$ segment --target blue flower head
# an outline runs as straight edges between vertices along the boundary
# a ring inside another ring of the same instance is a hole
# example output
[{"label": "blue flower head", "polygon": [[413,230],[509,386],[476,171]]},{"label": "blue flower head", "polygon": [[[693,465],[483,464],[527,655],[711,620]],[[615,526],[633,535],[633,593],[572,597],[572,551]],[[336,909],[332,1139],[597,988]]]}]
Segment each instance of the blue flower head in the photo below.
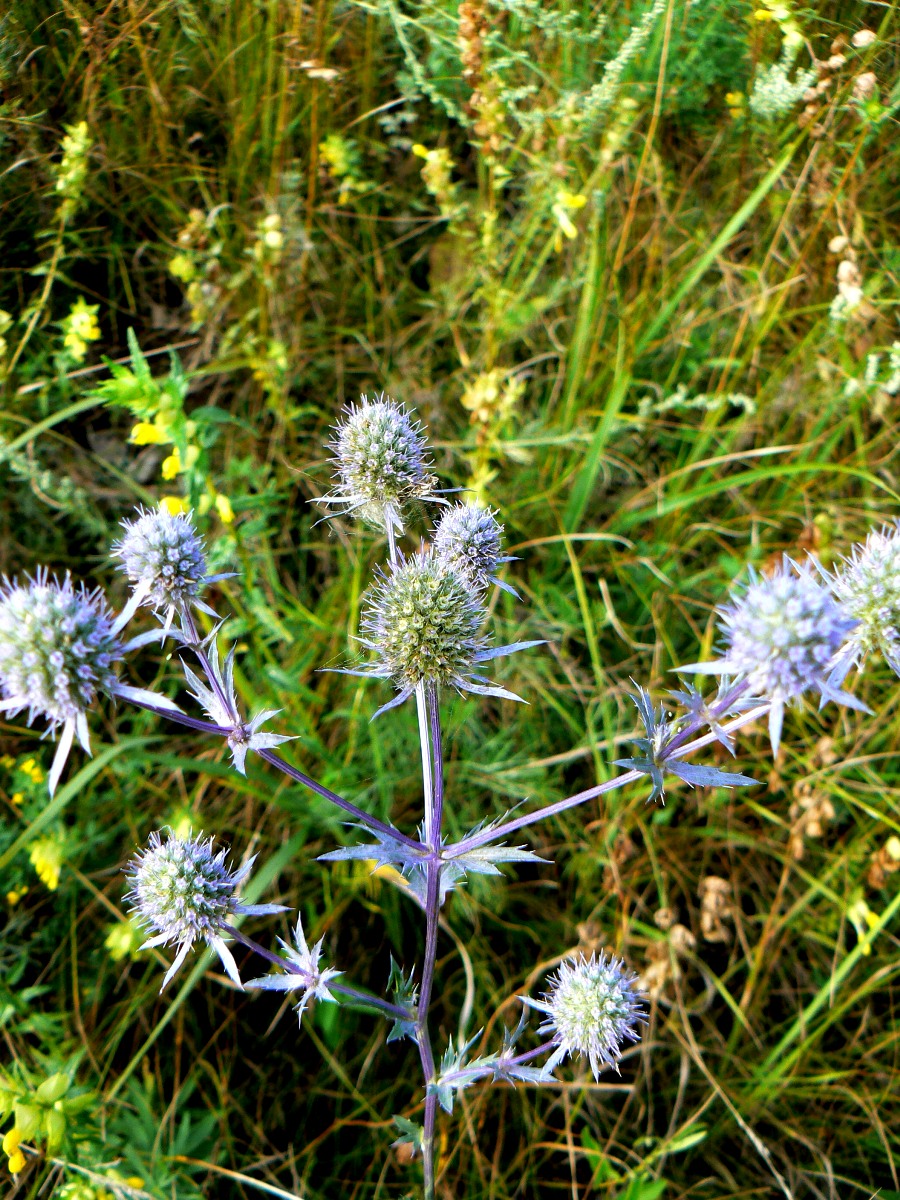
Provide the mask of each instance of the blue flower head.
[{"label": "blue flower head", "polygon": [[473,504],[459,503],[447,509],[435,527],[434,536],[434,549],[437,555],[461,573],[475,588],[484,589],[493,583],[515,595],[514,589],[496,578],[497,568],[511,559],[502,556],[502,541],[503,527],[490,509]]},{"label": "blue flower head", "polygon": [[900,676],[900,522],[890,529],[886,528],[870,533],[864,545],[856,546],[831,581],[834,594],[845,615],[855,621],[837,658],[834,680],[839,685],[853,666],[862,664],[871,653],[880,652],[894,671]]},{"label": "blue flower head", "polygon": [[362,643],[377,656],[370,666],[346,673],[389,679],[399,694],[378,712],[399,704],[412,695],[420,683],[518,700],[517,696],[473,672],[477,664],[541,643],[525,642],[490,649],[481,628],[485,615],[480,593],[465,576],[430,549],[401,560],[387,573],[383,573],[370,592],[362,623]]},{"label": "blue flower head", "polygon": [[855,625],[809,566],[794,564],[786,555],[779,567],[769,576],[752,575],[744,593],[719,610],[726,645],[723,658],[716,662],[689,665],[678,670],[730,675],[746,682],[753,693],[770,702],[769,730],[774,752],[779,746],[785,705],[809,691],[819,691],[822,703],[832,700],[859,708],[866,707],[852,696],[836,688],[831,679],[836,656]]},{"label": "blue flower head", "polygon": [[126,650],[119,636],[121,621],[117,620],[100,592],[74,586],[69,575],[61,581],[42,570],[23,582],[3,580],[0,593],[0,712],[29,711],[29,723],[39,716],[45,717],[51,731],[62,730],[49,781],[51,793],[55,788],[75,736],[89,753],[87,715],[99,693],[116,694],[121,691],[113,669]]}]

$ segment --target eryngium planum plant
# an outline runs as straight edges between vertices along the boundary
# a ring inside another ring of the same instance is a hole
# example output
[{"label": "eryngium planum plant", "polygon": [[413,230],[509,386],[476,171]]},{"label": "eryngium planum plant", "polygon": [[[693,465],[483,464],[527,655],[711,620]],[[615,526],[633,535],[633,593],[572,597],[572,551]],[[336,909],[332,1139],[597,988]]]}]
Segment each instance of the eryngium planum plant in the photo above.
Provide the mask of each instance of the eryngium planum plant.
[{"label": "eryngium planum plant", "polygon": [[[625,771],[593,787],[535,810],[490,820],[454,842],[445,837],[445,791],[441,699],[449,691],[519,700],[480,671],[493,659],[542,645],[534,641],[494,646],[486,629],[488,593],[502,582],[502,528],[489,508],[447,503],[438,489],[423,427],[404,407],[384,395],[371,402],[364,396],[334,431],[335,490],[322,500],[381,532],[388,551],[367,595],[360,639],[368,660],[339,668],[393,687],[375,716],[415,698],[422,758],[422,821],[416,830],[404,833],[313,779],[275,752],[290,736],[262,730],[276,712],[243,713],[233,682],[234,647],[222,660],[218,646],[221,623],[203,596],[210,582],[203,545],[189,515],[174,517],[162,510],[139,510],[112,551],[133,588],[131,601],[117,618],[99,594],[40,570],[31,579],[4,581],[0,595],[0,711],[43,717],[59,741],[49,786],[55,787],[75,736],[88,749],[87,716],[102,692],[223,740],[239,772],[251,753],[336,805],[374,840],[326,852],[324,860],[370,860],[397,868],[409,884],[404,890],[426,930],[422,967],[405,972],[392,961],[387,996],[376,996],[347,983],[343,971],[323,962],[322,942],[309,946],[300,919],[279,952],[268,949],[234,926],[234,915],[263,916],[283,911],[280,905],[243,903],[238,892],[254,860],[232,869],[210,838],[154,833],[129,868],[133,909],[148,932],[147,946],[175,947],[164,988],[198,941],[215,949],[236,986],[295,993],[299,1019],[313,1002],[349,1004],[390,1021],[389,1041],[409,1037],[418,1047],[424,1091],[422,1124],[400,1119],[402,1139],[422,1156],[425,1198],[435,1196],[437,1108],[452,1112],[456,1093],[479,1082],[548,1085],[567,1058],[586,1060],[593,1075],[618,1067],[646,1020],[638,979],[622,960],[604,954],[562,960],[541,999],[523,997],[522,1017],[493,1052],[470,1058],[472,1043],[448,1046],[438,1055],[429,1023],[442,903],[468,874],[497,875],[501,864],[543,862],[526,846],[509,844],[524,828],[645,777],[651,782],[650,800],[662,799],[667,775],[697,786],[746,787],[756,782],[747,776],[685,761],[716,741],[734,755],[733,733],[748,723],[768,718],[773,751],[778,749],[785,707],[806,697],[863,707],[842,685],[849,672],[877,650],[898,670],[900,526],[874,533],[831,575],[816,564],[783,560],[771,574],[751,575],[719,611],[723,647],[717,659],[679,670],[721,676],[717,691],[705,695],[691,684],[667,697],[677,712],[655,706],[649,692],[638,686],[634,699],[643,728],[633,757],[616,761]],[[175,642],[189,694],[205,715],[189,715],[165,696],[122,683],[116,673],[127,654],[164,637]],[[430,545],[402,549],[409,509],[437,505]],[[228,941],[255,952],[272,970],[243,984]],[[122,630],[142,606],[156,614],[161,627],[123,641]],[[529,1007],[542,1015],[537,1045],[520,1050]],[[196,610],[215,619],[211,634],[199,635]]]}]

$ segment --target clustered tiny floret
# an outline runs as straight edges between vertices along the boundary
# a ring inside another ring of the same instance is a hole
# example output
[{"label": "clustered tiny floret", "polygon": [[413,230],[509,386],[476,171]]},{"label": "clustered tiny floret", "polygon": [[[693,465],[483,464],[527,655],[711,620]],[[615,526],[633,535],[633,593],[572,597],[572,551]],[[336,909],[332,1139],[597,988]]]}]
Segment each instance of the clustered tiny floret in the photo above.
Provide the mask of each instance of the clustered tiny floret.
[{"label": "clustered tiny floret", "polygon": [[900,676],[900,523],[893,527],[871,532],[864,545],[855,547],[831,581],[835,595],[847,616],[856,622],[838,656],[834,680],[840,684],[853,665],[860,665],[869,654],[880,651],[893,670]]},{"label": "clustered tiny floret", "polygon": [[512,588],[495,577],[500,564],[511,561],[501,553],[503,528],[491,509],[472,504],[460,503],[448,509],[435,527],[434,548],[437,555],[459,572],[476,588],[483,589],[494,583],[516,595]]},{"label": "clustered tiny floret", "polygon": [[856,707],[864,707],[854,697],[836,688],[831,681],[835,658],[856,624],[837,603],[830,591],[817,580],[811,567],[796,564],[786,557],[778,568],[769,576],[752,575],[744,593],[720,610],[721,626],[727,642],[724,658],[714,663],[694,664],[679,670],[732,675],[746,681],[753,693],[771,701],[769,724],[773,750],[777,751],[786,703],[813,689],[819,692],[823,701],[834,700]]},{"label": "clustered tiny floret", "polygon": [[123,656],[125,647],[119,637],[118,623],[100,591],[73,585],[69,574],[61,581],[42,570],[24,583],[5,581],[0,586],[0,688],[3,696],[0,711],[13,712],[29,709],[29,722],[39,715],[47,719],[51,730],[63,729],[49,784],[53,791],[76,733],[85,750],[90,750],[86,715],[99,692],[115,693],[118,687],[114,667]]},{"label": "clustered tiny floret", "polygon": [[402,513],[404,505],[413,500],[441,501],[435,493],[437,478],[429,472],[431,464],[422,427],[403,406],[384,394],[372,402],[363,394],[358,405],[350,405],[346,410],[346,420],[337,426],[331,447],[338,478],[336,490],[322,499],[322,503],[341,505],[344,511],[357,516],[382,529],[403,531]]},{"label": "clustered tiny floret", "polygon": [[628,972],[623,961],[602,953],[565,960],[549,981],[550,989],[541,1000],[525,999],[525,1003],[547,1016],[539,1028],[542,1033],[550,1033],[555,1049],[544,1065],[544,1074],[548,1075],[567,1057],[587,1057],[595,1080],[605,1067],[617,1068],[626,1043],[639,1040],[639,1027],[645,1020],[641,994],[635,973]]},{"label": "clustered tiny floret", "polygon": [[121,560],[123,572],[135,586],[138,602],[166,612],[170,620],[176,610],[197,599],[206,581],[206,559],[202,540],[195,530],[189,514],[172,514],[161,508],[149,510],[138,509],[138,516],[132,521],[123,522],[124,535],[113,547],[111,552]]},{"label": "clustered tiny floret", "polygon": [[133,859],[128,868],[131,884],[128,896],[134,912],[152,934],[141,948],[176,944],[178,952],[163,981],[163,989],[179,969],[197,939],[201,938],[217,952],[227,973],[239,987],[241,982],[236,963],[222,936],[226,926],[235,914],[263,915],[285,911],[282,905],[248,905],[241,902],[237,889],[248,879],[255,856],[236,871],[226,865],[227,849],[214,852],[214,838],[179,837],[170,830],[165,841],[157,831],[151,835],[148,846]]}]

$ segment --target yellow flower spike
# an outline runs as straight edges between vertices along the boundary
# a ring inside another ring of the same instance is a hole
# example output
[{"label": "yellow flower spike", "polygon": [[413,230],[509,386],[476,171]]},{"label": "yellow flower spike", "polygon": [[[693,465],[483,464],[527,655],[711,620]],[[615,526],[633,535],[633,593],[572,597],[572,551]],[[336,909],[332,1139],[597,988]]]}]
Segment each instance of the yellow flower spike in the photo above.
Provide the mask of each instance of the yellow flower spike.
[{"label": "yellow flower spike", "polygon": [[166,444],[169,440],[164,430],[154,423],[144,422],[138,422],[132,429],[129,439],[132,443],[137,445]]},{"label": "yellow flower spike", "polygon": [[29,854],[29,858],[38,876],[50,891],[56,890],[58,886],[63,857],[61,844],[55,839],[49,837],[40,839],[32,845]]},{"label": "yellow flower spike", "polygon": [[235,515],[230,501],[226,495],[218,493],[215,498],[215,505],[221,519],[226,524],[231,524],[234,520]]},{"label": "yellow flower spike", "polygon": [[159,507],[171,516],[175,516],[188,511],[188,507],[185,501],[180,497],[171,495],[163,497],[160,501]]}]

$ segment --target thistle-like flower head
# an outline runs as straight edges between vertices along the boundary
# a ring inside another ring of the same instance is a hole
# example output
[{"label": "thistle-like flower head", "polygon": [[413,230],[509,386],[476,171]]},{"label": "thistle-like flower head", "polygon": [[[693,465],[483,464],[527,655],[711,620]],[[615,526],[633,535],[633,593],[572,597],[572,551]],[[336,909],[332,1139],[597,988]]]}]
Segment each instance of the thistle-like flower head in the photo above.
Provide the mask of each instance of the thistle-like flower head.
[{"label": "thistle-like flower head", "polygon": [[475,588],[484,589],[493,583],[515,595],[515,590],[495,577],[498,566],[511,560],[501,554],[503,527],[497,520],[491,509],[472,504],[459,503],[447,509],[435,527],[433,544],[435,553],[464,576]]},{"label": "thistle-like flower head", "polygon": [[163,981],[161,991],[170,981],[199,937],[216,950],[228,975],[240,988],[241,982],[236,963],[222,936],[234,914],[262,915],[284,911],[281,905],[248,905],[240,902],[239,889],[249,875],[256,856],[236,871],[226,866],[227,850],[214,851],[214,839],[179,837],[170,830],[165,841],[157,831],[151,835],[148,847],[134,858],[127,868],[132,888],[128,895],[133,911],[152,934],[140,949],[175,943],[179,950]]},{"label": "thistle-like flower head", "polygon": [[121,560],[121,569],[135,587],[136,602],[165,612],[170,622],[175,612],[198,600],[206,581],[206,559],[202,540],[194,528],[191,514],[172,514],[162,508],[145,510],[139,507],[135,520],[123,522],[124,535],[112,548],[112,554]]},{"label": "thistle-like flower head", "polygon": [[856,622],[839,654],[834,678],[840,683],[852,667],[861,663],[871,653],[880,651],[893,670],[900,676],[900,522],[893,527],[871,532],[864,545],[857,545],[831,581],[837,601],[846,616]]},{"label": "thistle-like flower head", "polygon": [[595,1080],[606,1066],[617,1069],[626,1042],[639,1040],[638,1026],[645,1021],[641,994],[635,973],[628,972],[623,961],[602,953],[586,959],[583,955],[563,962],[554,976],[549,979],[550,989],[541,1000],[525,999],[529,1006],[546,1015],[539,1031],[551,1034],[556,1048],[543,1068],[546,1076],[568,1056],[587,1056]]},{"label": "thistle-like flower head", "polygon": [[383,395],[372,401],[362,394],[359,405],[350,405],[346,410],[346,419],[335,428],[335,439],[330,445],[334,452],[333,462],[337,470],[337,487],[321,502],[343,506],[344,512],[351,513],[380,528],[402,531],[402,509],[409,501],[420,500],[442,502],[435,492],[438,480],[430,472],[431,462],[421,424],[413,418],[403,405]]},{"label": "thistle-like flower head", "polygon": [[278,938],[288,957],[284,961],[285,974],[269,975],[247,982],[246,987],[280,991],[303,991],[295,1008],[300,1022],[311,998],[332,1002],[338,1002],[327,985],[344,972],[331,968],[322,968],[320,962],[324,937],[310,948],[305,937],[302,925],[302,920],[299,916],[294,933],[295,947]]},{"label": "thistle-like flower head", "polygon": [[785,704],[811,690],[819,691],[823,703],[830,700],[864,708],[853,696],[837,690],[830,682],[835,656],[856,624],[840,607],[809,566],[795,564],[788,558],[769,576],[752,575],[744,593],[719,611],[726,644],[725,657],[717,662],[678,668],[734,676],[746,681],[751,691],[771,703],[769,723],[773,752],[779,744]]},{"label": "thistle-like flower head", "polygon": [[389,573],[383,574],[370,592],[362,624],[364,645],[376,654],[378,661],[370,667],[350,673],[391,679],[399,695],[379,712],[404,701],[421,682],[439,687],[448,685],[466,691],[517,699],[515,695],[472,673],[475,664],[541,643],[527,642],[491,649],[480,630],[485,615],[479,594],[466,577],[430,549],[398,562]]},{"label": "thistle-like flower head", "polygon": [[90,750],[86,714],[94,704],[98,691],[114,695],[118,689],[114,666],[123,656],[125,647],[119,637],[119,624],[101,592],[74,586],[69,575],[61,581],[42,570],[23,582],[4,580],[0,588],[0,711],[17,712],[28,708],[30,722],[42,715],[53,731],[62,726],[62,734],[50,777],[51,792],[56,784],[76,733],[85,749]]}]

